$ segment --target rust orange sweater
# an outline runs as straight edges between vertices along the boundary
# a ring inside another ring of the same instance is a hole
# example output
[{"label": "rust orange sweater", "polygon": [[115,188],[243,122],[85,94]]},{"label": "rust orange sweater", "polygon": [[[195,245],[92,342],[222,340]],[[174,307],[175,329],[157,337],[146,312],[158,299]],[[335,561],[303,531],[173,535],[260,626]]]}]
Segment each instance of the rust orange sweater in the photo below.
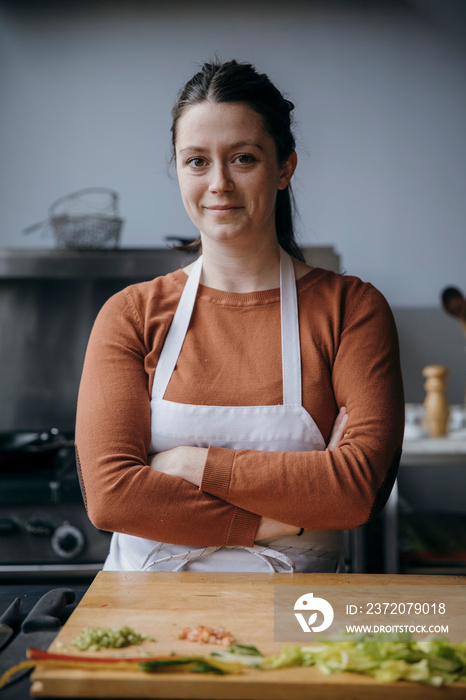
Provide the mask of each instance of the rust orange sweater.
[{"label": "rust orange sweater", "polygon": [[[308,529],[347,529],[359,526],[377,514],[386,501],[395,478],[401,451],[404,417],[404,404],[396,328],[386,300],[373,286],[358,279],[315,268],[297,282],[300,324],[304,407],[312,415],[327,442],[340,405],[346,406],[349,414],[348,435],[335,451],[271,452],[210,447],[200,489],[179,478],[151,470],[147,463],[150,440],[150,397],[157,360],[187,277],[182,270],[124,289],[106,302],[95,322],[88,345],[79,394],[76,431],[78,462],[89,517],[97,527],[158,541],[197,546],[252,545],[261,515]],[[200,285],[189,332],[164,398],[185,403],[220,405],[261,405],[282,403],[279,289],[243,294],[219,291]]]}]

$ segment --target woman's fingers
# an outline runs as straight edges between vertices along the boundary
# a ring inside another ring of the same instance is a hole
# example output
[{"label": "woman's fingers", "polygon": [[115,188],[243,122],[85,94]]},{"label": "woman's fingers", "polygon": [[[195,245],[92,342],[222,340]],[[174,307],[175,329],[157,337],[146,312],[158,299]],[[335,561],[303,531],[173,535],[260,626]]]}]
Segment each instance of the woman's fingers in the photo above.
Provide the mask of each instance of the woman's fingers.
[{"label": "woman's fingers", "polygon": [[345,427],[347,423],[348,419],[348,415],[345,407],[341,407],[340,411],[335,421],[327,448],[330,450],[336,449],[340,441],[343,437],[345,433]]}]

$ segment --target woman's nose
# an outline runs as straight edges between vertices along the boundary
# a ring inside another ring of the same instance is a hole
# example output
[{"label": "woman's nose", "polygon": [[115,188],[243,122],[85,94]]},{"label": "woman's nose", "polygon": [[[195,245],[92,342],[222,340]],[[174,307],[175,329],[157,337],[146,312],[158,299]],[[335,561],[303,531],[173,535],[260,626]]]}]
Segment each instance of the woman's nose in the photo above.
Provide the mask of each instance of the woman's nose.
[{"label": "woman's nose", "polygon": [[228,169],[224,164],[218,164],[212,169],[211,174],[211,178],[209,186],[210,191],[214,193],[229,191],[231,191],[234,187],[232,179]]}]

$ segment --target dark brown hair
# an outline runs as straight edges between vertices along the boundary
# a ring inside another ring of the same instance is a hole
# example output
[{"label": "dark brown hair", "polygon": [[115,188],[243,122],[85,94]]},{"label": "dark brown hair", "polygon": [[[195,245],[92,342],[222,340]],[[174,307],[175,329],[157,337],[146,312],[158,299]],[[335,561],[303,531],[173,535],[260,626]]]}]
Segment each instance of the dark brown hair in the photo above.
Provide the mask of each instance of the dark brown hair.
[{"label": "dark brown hair", "polygon": [[[176,103],[172,110],[172,146],[174,158],[178,121],[187,107],[206,101],[217,103],[236,102],[244,102],[261,115],[266,130],[275,141],[279,163],[283,164],[295,149],[295,141],[291,128],[291,113],[294,108],[293,103],[286,99],[265,74],[259,74],[251,64],[233,60],[225,63],[213,62],[204,64],[199,72],[191,78],[180,92]],[[303,255],[295,240],[293,220],[294,199],[290,183],[285,189],[277,191],[275,214],[275,225],[279,243],[290,255],[304,262]],[[177,248],[185,250],[198,250],[202,240],[199,238],[192,243]]]}]

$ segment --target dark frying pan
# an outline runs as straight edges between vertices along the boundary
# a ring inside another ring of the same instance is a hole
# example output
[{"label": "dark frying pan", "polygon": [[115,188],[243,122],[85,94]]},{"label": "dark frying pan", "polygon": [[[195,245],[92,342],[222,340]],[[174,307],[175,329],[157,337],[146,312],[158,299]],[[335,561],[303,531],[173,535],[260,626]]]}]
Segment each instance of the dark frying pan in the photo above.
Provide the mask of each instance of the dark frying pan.
[{"label": "dark frying pan", "polygon": [[0,434],[0,471],[15,470],[33,470],[46,467],[53,469],[53,463],[55,455],[60,448],[73,446],[73,442],[57,430],[53,429],[39,432],[25,431],[4,432]]},{"label": "dark frying pan", "polygon": [[461,291],[455,287],[446,287],[441,294],[442,305],[445,312],[451,316],[459,320],[466,334],[466,299]]}]

